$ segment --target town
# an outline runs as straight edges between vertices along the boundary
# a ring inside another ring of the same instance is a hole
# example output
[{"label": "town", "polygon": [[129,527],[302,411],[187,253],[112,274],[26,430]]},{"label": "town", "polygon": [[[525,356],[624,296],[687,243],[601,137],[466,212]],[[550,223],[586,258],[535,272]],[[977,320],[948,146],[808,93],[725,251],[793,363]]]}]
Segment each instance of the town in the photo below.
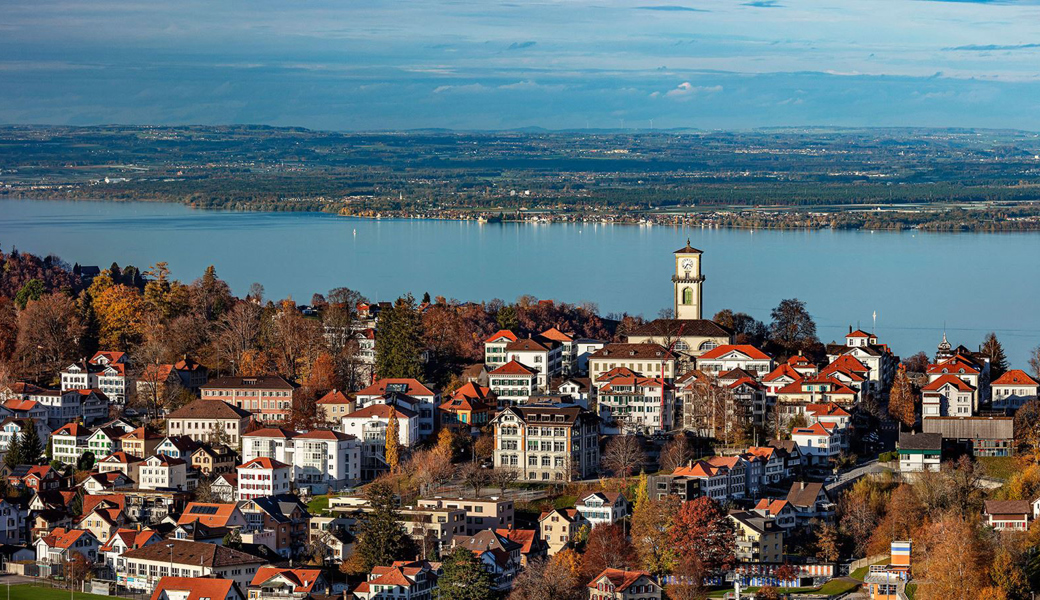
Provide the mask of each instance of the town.
[{"label": "town", "polygon": [[645,600],[714,598],[1025,599],[1040,583],[1040,348],[1024,370],[1012,368],[995,334],[970,349],[940,330],[920,344],[931,350],[899,358],[871,327],[849,326],[844,339],[821,343],[807,306],[796,299],[781,299],[765,324],[731,306],[706,319],[703,293],[711,255],[687,242],[661,261],[674,265],[671,281],[637,281],[671,305],[652,321],[631,315],[599,315],[596,307],[523,297],[514,302],[463,303],[441,297],[372,302],[353,289],[335,288],[304,303],[267,300],[259,283],[238,299],[212,267],[190,284],[174,280],[166,264],[100,268],[12,251],[0,254],[0,463],[0,554],[9,592],[16,600],[66,591],[70,597],[149,596],[154,600],[435,600],[536,599]]}]

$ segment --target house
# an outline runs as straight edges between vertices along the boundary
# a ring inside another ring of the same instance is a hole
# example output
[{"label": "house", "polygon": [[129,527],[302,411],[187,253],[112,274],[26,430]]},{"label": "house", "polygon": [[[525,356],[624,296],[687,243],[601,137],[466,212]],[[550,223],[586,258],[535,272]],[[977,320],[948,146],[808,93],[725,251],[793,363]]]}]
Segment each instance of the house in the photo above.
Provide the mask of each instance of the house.
[{"label": "house", "polygon": [[455,536],[452,541],[452,547],[464,547],[474,553],[486,571],[491,575],[493,582],[493,589],[498,592],[505,592],[512,588],[513,580],[521,569],[521,545],[491,530],[484,530],[472,536]]},{"label": "house", "polygon": [[102,457],[107,456],[117,451],[121,450],[121,438],[127,431],[115,426],[102,426],[94,430],[87,440],[87,450],[93,453],[97,457]]},{"label": "house", "polygon": [[409,408],[417,413],[419,440],[432,435],[436,424],[436,410],[441,396],[430,387],[414,379],[406,378],[384,378],[356,393],[356,400],[358,408],[364,408],[376,404],[393,404],[400,405],[402,401],[407,402]]},{"label": "house", "polygon": [[186,436],[165,436],[152,452],[155,454],[163,454],[170,457],[188,461],[195,450],[202,446],[200,443]]},{"label": "house", "polygon": [[142,397],[164,397],[169,391],[171,386],[180,387],[195,393],[208,382],[208,369],[190,358],[186,357],[176,363],[154,364],[147,366],[136,383],[138,395]]},{"label": "house", "polygon": [[659,377],[671,385],[676,377],[677,357],[663,346],[655,343],[613,343],[607,345],[589,357],[589,375],[592,382],[598,386],[601,375],[619,367],[623,367],[642,377]]},{"label": "house", "polygon": [[833,377],[822,375],[811,378],[803,378],[780,388],[775,392],[778,415],[785,422],[797,415],[804,414],[805,407],[811,404],[832,403],[844,407],[850,408],[857,403],[860,397],[860,393]]},{"label": "house", "polygon": [[87,450],[87,443],[94,431],[78,423],[70,423],[61,427],[51,435],[51,446],[53,459],[68,465],[76,465],[80,458]]},{"label": "house", "polygon": [[88,361],[81,361],[68,366],[60,373],[61,391],[92,389],[98,389],[116,404],[121,405],[125,404],[132,381],[127,372],[129,366],[126,354],[122,352],[113,352],[99,351]]},{"label": "house", "polygon": [[832,423],[821,423],[817,422],[809,427],[794,428],[791,433],[791,439],[798,445],[799,449],[808,459],[810,465],[826,465],[837,459],[841,452],[841,439],[836,425]]},{"label": "house", "polygon": [[104,545],[127,521],[120,507],[109,507],[103,504],[99,504],[89,511],[84,511],[84,515],[77,525],[88,530]]},{"label": "house", "polygon": [[353,597],[357,600],[382,600],[386,599],[405,600],[432,600],[436,598],[438,576],[442,573],[440,563],[424,561],[396,561],[390,566],[375,566],[364,581],[353,592]]},{"label": "house", "polygon": [[294,446],[292,465],[292,479],[299,488],[307,489],[314,493],[324,493],[341,490],[345,487],[352,486],[359,482],[362,476],[361,461],[361,444],[355,436],[327,429],[315,429],[306,433],[298,435],[291,440]]},{"label": "house", "polygon": [[222,501],[227,502],[232,502],[235,498],[237,490],[237,473],[224,473],[217,476],[215,480],[211,483],[211,493]]},{"label": "house", "polygon": [[441,425],[455,431],[468,434],[476,432],[488,425],[489,421],[497,406],[498,401],[497,397],[490,388],[478,385],[472,382],[468,382],[452,393],[449,399],[445,400],[438,408]]},{"label": "house", "polygon": [[29,511],[24,500],[0,498],[0,545],[25,545],[27,536]]},{"label": "house", "polygon": [[675,423],[675,396],[673,386],[659,377],[613,377],[597,390],[597,403],[600,418],[609,423],[617,423],[620,430],[626,432],[634,432],[655,433],[673,430]]},{"label": "house", "polygon": [[98,494],[111,491],[120,490],[125,490],[134,488],[135,482],[122,472],[116,471],[102,473],[90,473],[84,481],[80,484],[85,493],[90,494]]},{"label": "house", "polygon": [[318,410],[319,416],[325,423],[339,423],[343,416],[354,411],[356,407],[356,400],[340,390],[333,389],[320,398],[316,403]]},{"label": "house", "polygon": [[1030,502],[1025,500],[1013,500],[1009,501],[987,500],[984,504],[984,515],[987,525],[998,531],[1010,530],[1015,531],[1027,531],[1033,516],[1033,508]]},{"label": "house", "polygon": [[662,586],[648,573],[644,571],[633,571],[607,568],[594,578],[587,586],[589,590],[589,600],[660,600],[664,597]]},{"label": "house", "polygon": [[743,414],[742,421],[746,424],[762,427],[767,425],[770,405],[765,386],[760,383],[747,371],[740,369],[735,369],[722,373],[717,380],[717,384],[727,390],[734,400],[733,404],[740,407]]},{"label": "house", "polygon": [[485,498],[463,497],[444,497],[436,496],[417,500],[417,506],[423,508],[440,508],[456,510],[463,510],[465,514],[465,535],[473,535],[480,531],[487,529],[510,529],[515,526],[513,500],[495,497]]},{"label": "house", "polygon": [[178,525],[184,525],[197,522],[212,528],[240,528],[247,525],[244,515],[236,503],[214,503],[192,502],[187,505],[177,521]]},{"label": "house", "polygon": [[248,594],[248,600],[303,600],[314,594],[327,594],[330,587],[320,569],[282,568],[270,566],[260,567],[249,585]]},{"label": "house", "polygon": [[265,427],[242,435],[242,456],[244,463],[259,457],[267,457],[289,465],[293,462],[294,454],[293,439],[300,434],[296,431],[280,427]]},{"label": "house", "polygon": [[583,519],[593,527],[600,525],[611,525],[624,519],[629,513],[629,503],[623,494],[619,492],[608,492],[603,491],[586,494],[576,502],[575,507]]},{"label": "house", "polygon": [[203,398],[192,402],[171,413],[167,419],[167,435],[187,436],[196,441],[210,443],[225,443],[233,447],[238,447],[241,436],[245,431],[251,415],[249,411],[221,400]]},{"label": "house", "polygon": [[513,332],[506,330],[500,330],[484,340],[485,364],[488,370],[493,370],[508,362],[506,355],[506,348],[509,343],[516,342],[519,338]]},{"label": "house", "polygon": [[937,377],[921,388],[922,400],[922,417],[964,417],[973,415],[977,408],[977,388],[957,376],[950,374],[945,374]]},{"label": "house", "polygon": [[58,527],[36,540],[34,544],[36,552],[36,562],[40,565],[61,565],[72,558],[73,553],[78,553],[91,564],[98,559],[98,551],[101,545],[93,533],[85,529],[67,529]]},{"label": "house", "polygon": [[261,422],[281,422],[287,418],[291,408],[296,385],[277,375],[266,375],[262,376],[236,377],[221,377],[211,380],[201,387],[201,400],[218,400],[252,414]]},{"label": "house", "polygon": [[523,404],[530,397],[538,392],[537,379],[537,373],[534,369],[512,359],[488,373],[489,381],[489,387],[496,397],[499,407]]},{"label": "house", "polygon": [[590,411],[571,405],[526,405],[506,407],[492,419],[495,442],[493,456],[495,468],[516,468],[521,481],[570,481],[587,478],[598,472],[600,460],[598,440],[600,419]]},{"label": "house", "polygon": [[402,447],[408,447],[418,442],[419,436],[418,414],[408,408],[384,404],[373,404],[345,416],[342,420],[342,431],[361,441],[361,478],[365,480],[373,479],[388,468],[385,462],[385,450],[386,430],[392,413],[396,417],[398,424],[398,436]]},{"label": "house", "polygon": [[166,576],[159,579],[151,596],[150,600],[245,600],[235,580],[206,577],[186,577]]},{"label": "house", "polygon": [[175,490],[186,491],[190,488],[187,474],[187,464],[184,460],[160,454],[148,457],[140,464],[138,486],[142,490]]},{"label": "house", "polygon": [[9,416],[0,423],[0,452],[6,452],[10,447],[13,441],[20,439],[27,427],[32,426],[34,427],[43,447],[46,448],[51,432],[46,422],[40,421],[34,421],[30,419],[17,419]]},{"label": "house", "polygon": [[760,486],[774,484],[779,482],[787,476],[785,472],[785,461],[784,452],[776,448],[765,446],[751,446],[746,453],[747,458],[755,457],[763,461]]},{"label": "house", "polygon": [[1027,402],[1037,399],[1040,394],[1040,382],[1023,371],[1019,370],[1009,370],[991,383],[992,407],[996,410],[1016,410]]},{"label": "house", "polygon": [[120,439],[120,446],[122,450],[133,456],[142,457],[146,457],[155,453],[159,444],[163,441],[164,437],[159,433],[146,427],[140,427],[124,434]]},{"label": "house", "polygon": [[47,421],[48,417],[48,412],[47,407],[35,400],[28,400],[17,398],[11,398],[0,404],[0,416],[5,417],[12,417],[18,419],[29,419]]},{"label": "house", "polygon": [[506,364],[514,361],[524,365],[536,373],[535,385],[539,391],[546,391],[552,378],[563,373],[563,359],[562,344],[558,341],[540,336],[538,339],[533,338],[519,339],[507,343],[505,347],[506,356]]},{"label": "house", "polygon": [[1012,456],[1014,448],[1014,419],[1010,417],[925,417],[922,421],[923,433],[937,433],[941,435],[946,445],[959,450],[967,452],[976,457],[987,456]]},{"label": "house", "polygon": [[[688,493],[693,490],[694,497],[686,496],[683,501],[689,501],[700,495],[706,496],[722,504],[729,500],[730,484],[730,475],[729,468],[721,465],[716,466],[707,461],[700,460],[693,462],[687,466],[676,468],[670,476],[657,476],[661,479],[655,479],[655,484],[660,487],[662,480],[666,478],[674,480],[669,487],[669,493],[674,488],[677,480],[695,480],[699,483],[692,486],[684,486],[678,491]],[[681,499],[684,494],[680,493]],[[741,495],[743,491],[741,487]]]},{"label": "house", "polygon": [[32,465],[22,478],[21,483],[27,488],[35,492],[50,490],[56,490],[64,486],[63,475],[58,471],[48,465]]},{"label": "house", "polygon": [[237,475],[238,485],[236,498],[240,501],[274,496],[289,493],[291,488],[291,466],[269,458],[259,457],[237,467]]},{"label": "house", "polygon": [[897,447],[899,454],[899,469],[901,473],[912,473],[924,471],[938,472],[941,468],[943,439],[940,433],[910,433],[900,432]]},{"label": "house", "polygon": [[578,348],[577,341],[572,334],[566,333],[555,327],[551,327],[534,337],[537,341],[550,348],[558,347],[560,354],[560,364],[558,372],[564,374],[572,374],[577,372]]},{"label": "house", "polygon": [[781,452],[785,462],[785,478],[793,477],[799,473],[806,464],[807,460],[802,454],[797,444],[791,440],[780,440],[772,439],[767,441],[767,447],[776,448]]},{"label": "house", "polygon": [[117,560],[127,550],[161,542],[162,538],[157,532],[149,528],[140,529],[130,528],[120,528],[114,532],[103,546],[98,550],[102,558],[99,562],[107,577],[115,577],[115,571]]},{"label": "house", "polygon": [[828,519],[833,515],[834,505],[825,488],[823,483],[813,483],[801,481],[797,481],[792,484],[786,499],[793,509],[799,524],[804,524],[814,519]]},{"label": "house", "polygon": [[728,517],[734,526],[736,545],[735,553],[737,560],[743,563],[757,563],[777,564],[783,562],[784,530],[772,519],[754,512],[744,511],[730,511]]},{"label": "house", "polygon": [[152,591],[162,578],[170,575],[171,568],[185,577],[211,577],[233,580],[242,590],[251,582],[258,569],[266,564],[266,560],[250,554],[222,546],[206,543],[168,539],[163,542],[144,546],[126,551],[116,565],[116,580],[118,584],[131,590]]},{"label": "house", "polygon": [[874,600],[900,600],[907,597],[905,587],[911,576],[911,553],[912,543],[908,541],[893,541],[890,545],[890,554],[889,565],[870,565],[864,579],[869,599]]},{"label": "house", "polygon": [[123,474],[135,481],[139,481],[140,477],[140,467],[143,459],[132,456],[122,451],[117,451],[98,460],[96,464],[96,469],[99,474],[105,474],[113,472],[118,472]]},{"label": "house", "polygon": [[206,476],[211,476],[234,472],[237,462],[237,456],[231,448],[225,445],[219,444],[213,446],[207,445],[201,445],[190,454],[190,466]]},{"label": "house", "polygon": [[520,553],[521,557],[521,567],[527,568],[531,561],[546,558],[547,554],[547,545],[539,538],[538,531],[531,529],[517,529],[509,528],[495,530],[496,534],[521,545]]},{"label": "house", "polygon": [[256,541],[274,549],[278,554],[287,558],[300,551],[307,542],[309,533],[308,528],[311,515],[307,512],[307,508],[295,494],[282,494],[274,496],[254,498],[238,503],[247,524],[243,531],[243,540],[248,541],[255,536],[263,536],[262,540]]},{"label": "house", "polygon": [[845,338],[845,344],[827,344],[826,351],[828,362],[832,363],[843,355],[850,355],[869,369],[869,380],[863,391],[876,393],[890,386],[899,363],[899,358],[893,354],[886,344],[879,343],[877,336],[860,330],[852,331],[850,326],[850,332]]},{"label": "house", "polygon": [[702,353],[696,360],[696,369],[710,375],[717,375],[731,370],[738,369],[752,373],[756,379],[769,374],[774,368],[773,358],[751,345],[739,345],[724,344]]},{"label": "house", "polygon": [[779,528],[785,531],[793,529],[797,524],[796,514],[794,509],[787,500],[762,498],[758,502],[752,510],[759,515],[773,520]]},{"label": "house", "polygon": [[569,546],[577,536],[582,526],[587,526],[577,509],[555,509],[541,513],[538,520],[539,530],[539,536],[547,546],[547,555],[552,556]]}]

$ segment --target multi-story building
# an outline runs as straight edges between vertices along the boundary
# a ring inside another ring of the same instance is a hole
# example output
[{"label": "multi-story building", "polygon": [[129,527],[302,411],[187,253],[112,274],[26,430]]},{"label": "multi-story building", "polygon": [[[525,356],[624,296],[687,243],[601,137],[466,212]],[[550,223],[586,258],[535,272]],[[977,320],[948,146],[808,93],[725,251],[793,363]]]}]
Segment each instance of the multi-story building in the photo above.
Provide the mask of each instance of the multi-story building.
[{"label": "multi-story building", "polygon": [[617,424],[622,432],[640,432],[650,434],[673,429],[675,422],[675,396],[673,387],[658,377],[646,377],[631,376],[612,378],[599,388],[597,405],[600,417],[605,421]]},{"label": "multi-story building", "polygon": [[489,371],[493,370],[505,364],[508,360],[506,357],[506,349],[509,343],[517,341],[519,339],[513,332],[506,330],[500,330],[489,337],[484,341],[485,365]]},{"label": "multi-story building", "polygon": [[170,457],[163,455],[153,455],[144,460],[139,467],[139,473],[138,488],[142,490],[175,490],[188,491],[187,464],[185,460]]},{"label": "multi-story building", "polygon": [[313,594],[327,594],[329,586],[320,569],[282,568],[271,566],[260,567],[250,584],[248,591],[248,600],[306,600]]},{"label": "multi-story building", "polygon": [[388,468],[385,459],[386,430],[392,414],[397,418],[399,440],[402,446],[408,447],[416,443],[419,438],[418,414],[405,407],[383,404],[373,404],[342,417],[342,431],[361,441],[361,479],[372,480]]},{"label": "multi-story building", "polygon": [[36,552],[36,561],[39,566],[59,567],[67,561],[72,560],[73,553],[78,553],[90,563],[94,563],[98,557],[98,551],[101,544],[93,533],[85,529],[77,529],[55,528],[45,535],[37,539],[34,544]]},{"label": "multi-story building", "polygon": [[519,405],[525,403],[530,397],[538,392],[538,375],[536,370],[512,359],[488,373],[490,388],[497,398],[498,406],[502,407]]},{"label": "multi-story building", "polygon": [[826,346],[828,362],[833,364],[841,355],[850,355],[869,369],[869,380],[863,391],[878,393],[889,388],[894,378],[900,359],[892,353],[887,344],[881,344],[875,335],[858,330],[852,331],[850,326],[850,333],[846,335],[845,345],[831,344]]},{"label": "multi-story building", "polygon": [[552,378],[563,373],[562,343],[554,340],[540,337],[539,339],[529,338],[512,341],[506,345],[506,362],[515,361],[527,367],[536,373],[535,384],[539,391],[546,391]]},{"label": "multi-story building", "polygon": [[211,380],[201,388],[201,399],[206,400],[220,400],[252,414],[260,422],[281,422],[287,418],[292,407],[293,395],[297,386],[276,375],[248,377],[222,377]]},{"label": "multi-story building", "polygon": [[978,390],[969,383],[954,375],[946,374],[935,378],[921,388],[923,417],[968,417],[973,415],[977,408]]},{"label": "multi-story building", "polygon": [[334,423],[338,424],[343,416],[352,412],[356,409],[356,400],[342,391],[333,389],[317,401],[318,415],[325,423]]},{"label": "multi-story building", "polygon": [[125,404],[132,381],[127,372],[129,366],[126,354],[122,352],[113,352],[99,351],[88,361],[83,361],[70,365],[60,373],[62,391],[89,389],[98,389],[108,397],[113,403],[121,405]]},{"label": "multi-story building", "polygon": [[1037,399],[1040,394],[1040,384],[1037,380],[1020,370],[1009,370],[992,382],[991,387],[992,406],[996,410],[1016,410],[1026,403]]},{"label": "multi-story building", "polygon": [[366,580],[353,590],[354,597],[360,600],[382,600],[386,599],[405,600],[432,600],[437,597],[437,580],[442,571],[439,563],[432,563],[425,561],[398,561],[389,566],[375,566],[368,575]]},{"label": "multi-story building", "polygon": [[602,375],[614,369],[625,368],[640,376],[662,378],[669,384],[673,383],[677,373],[677,365],[676,356],[661,345],[654,343],[614,343],[607,345],[589,357],[589,373],[591,381],[598,386]]},{"label": "multi-story building", "polygon": [[[51,435],[52,458],[68,465],[75,465],[87,450],[87,443],[93,431],[78,423],[70,423],[61,427]],[[96,460],[102,456],[95,456]]]},{"label": "multi-story building", "polygon": [[932,471],[937,472],[941,469],[942,451],[942,435],[937,433],[911,433],[900,432],[897,447],[899,454],[899,469],[901,473],[909,473],[925,471]]},{"label": "multi-story building", "polygon": [[189,436],[196,441],[212,443],[224,443],[237,448],[252,414],[244,409],[221,400],[201,399],[192,402],[170,414],[167,419],[168,435]]},{"label": "multi-story building", "polygon": [[260,457],[241,465],[237,469],[237,500],[241,501],[259,498],[265,498],[289,493],[291,489],[291,466],[269,458]]},{"label": "multi-story building", "polygon": [[449,428],[459,433],[475,433],[487,426],[497,406],[497,398],[490,388],[482,386],[472,382],[468,382],[450,394],[452,395],[438,407],[441,426]]},{"label": "multi-story building", "polygon": [[774,367],[774,363],[771,357],[752,345],[736,345],[724,344],[716,347],[700,355],[696,360],[697,369],[709,375],[716,375],[739,368],[752,374],[757,378],[764,376],[772,371]]},{"label": "multi-story building", "polygon": [[565,509],[555,508],[543,513],[539,516],[539,536],[547,546],[547,553],[550,557],[570,546],[577,536],[581,527],[586,524],[577,509]]},{"label": "multi-story building", "polygon": [[417,506],[424,508],[441,508],[461,510],[465,511],[465,535],[473,535],[480,531],[487,529],[507,529],[515,527],[513,500],[492,497],[488,498],[434,497],[418,500]]},{"label": "multi-story building", "polygon": [[929,417],[922,418],[922,428],[924,433],[937,433],[941,435],[945,444],[976,457],[989,456],[1012,456],[1014,448],[1014,417]]},{"label": "multi-story building", "polygon": [[293,445],[292,477],[298,488],[307,488],[313,493],[326,493],[331,490],[338,490],[357,484],[361,479],[361,444],[356,437],[336,431],[321,429],[317,429],[295,436],[291,441]]},{"label": "multi-story building", "polygon": [[172,539],[148,545],[126,551],[116,562],[116,580],[119,585],[134,590],[152,592],[157,586],[161,578],[169,576],[194,577],[212,577],[232,580],[242,589],[246,589],[260,567],[264,566],[268,560],[220,545]]},{"label": "multi-story building", "polygon": [[152,594],[153,600],[244,600],[242,593],[234,581],[226,579],[217,579],[209,577],[170,577],[161,577]]},{"label": "multi-story building", "polygon": [[770,564],[778,564],[783,562],[783,546],[784,530],[773,520],[754,512],[744,511],[731,511],[728,516],[734,527],[736,546],[735,552],[737,560],[743,563]]},{"label": "multi-story building", "polygon": [[278,427],[259,429],[242,435],[242,458],[245,463],[257,458],[262,457],[270,458],[286,464],[292,464],[294,456],[293,438],[301,434],[295,431]]},{"label": "multi-story building", "polygon": [[601,525],[611,525],[620,521],[629,515],[629,503],[623,494],[619,492],[608,492],[602,491],[589,493],[582,497],[576,502],[575,507],[581,517],[593,527]]},{"label": "multi-story building", "polygon": [[78,419],[82,419],[84,423],[90,425],[104,420],[108,416],[109,398],[98,389],[85,388],[60,391],[56,390],[41,390],[33,394],[31,399],[37,402],[47,410],[47,423],[51,428],[55,428]]},{"label": "multi-story building", "polygon": [[594,578],[587,586],[589,590],[589,600],[661,600],[663,596],[663,588],[649,573],[642,571],[635,571],[607,568]]},{"label": "multi-story building", "polygon": [[422,439],[432,435],[436,425],[436,410],[439,403],[440,395],[428,386],[414,379],[406,378],[385,378],[356,393],[357,408],[365,408],[374,404],[389,404],[404,405],[416,413],[419,436]]},{"label": "multi-story building", "polygon": [[131,455],[143,458],[155,453],[157,447],[164,439],[163,435],[147,427],[140,427],[122,435],[120,439],[120,445],[121,449]]},{"label": "multi-story building", "polygon": [[0,451],[6,452],[14,441],[21,438],[23,434],[29,427],[33,427],[36,431],[39,438],[45,448],[47,444],[52,431],[45,422],[28,419],[17,419],[9,417],[0,424]]},{"label": "multi-story building", "polygon": [[584,479],[597,473],[600,461],[598,439],[600,419],[589,411],[577,406],[543,405],[528,405],[504,408],[492,421],[495,442],[494,459],[495,468],[515,468],[520,480],[550,482]]},{"label": "multi-story building", "polygon": [[791,433],[791,438],[798,446],[802,454],[808,458],[809,464],[818,465],[825,465],[830,463],[840,455],[841,449],[841,439],[837,430],[837,426],[831,423],[815,423],[808,427],[794,428]]}]

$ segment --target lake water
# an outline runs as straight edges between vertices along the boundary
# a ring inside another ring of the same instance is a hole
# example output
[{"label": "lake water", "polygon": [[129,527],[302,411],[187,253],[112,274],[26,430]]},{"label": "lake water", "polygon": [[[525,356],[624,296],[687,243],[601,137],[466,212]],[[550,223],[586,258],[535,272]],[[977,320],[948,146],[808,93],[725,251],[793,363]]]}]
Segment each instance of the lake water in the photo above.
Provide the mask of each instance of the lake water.
[{"label": "lake water", "polygon": [[176,204],[0,200],[0,248],[59,255],[67,261],[106,267],[114,261],[143,267],[166,260],[177,278],[190,282],[212,263],[237,294],[244,295],[253,281],[262,283],[269,298],[292,297],[307,304],[312,294],[347,285],[374,300],[391,300],[406,292],[467,300],[514,299],[523,293],[570,302],[595,301],[603,313],[624,311],[652,318],[671,305],[671,253],[689,238],[703,252],[705,317],[727,307],[764,319],[781,299],[796,297],[806,302],[824,342],[841,338],[851,324],[869,330],[876,310],[878,336],[904,357],[922,349],[932,355],[945,327],[952,343],[976,348],[987,332],[995,330],[1014,366],[1025,367],[1029,350],[1040,343],[1040,234],[950,234],[826,231],[779,232],[581,224],[526,225],[424,220],[364,220],[312,213],[251,213],[196,210]]}]

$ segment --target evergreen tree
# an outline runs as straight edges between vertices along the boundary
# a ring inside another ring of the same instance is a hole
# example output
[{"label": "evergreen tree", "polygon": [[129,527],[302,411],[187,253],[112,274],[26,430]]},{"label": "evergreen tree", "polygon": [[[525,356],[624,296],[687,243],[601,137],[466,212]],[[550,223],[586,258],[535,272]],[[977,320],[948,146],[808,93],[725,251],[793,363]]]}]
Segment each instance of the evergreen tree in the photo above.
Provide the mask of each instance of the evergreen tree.
[{"label": "evergreen tree", "polygon": [[399,422],[396,413],[396,408],[393,404],[389,405],[390,413],[385,433],[385,458],[391,473],[397,473],[399,469],[400,459],[400,451]]},{"label": "evergreen tree", "polygon": [[19,290],[15,296],[15,304],[21,309],[25,309],[29,301],[39,300],[46,292],[43,281],[35,278],[30,280]]},{"label": "evergreen tree", "polygon": [[519,326],[519,318],[515,307],[511,306],[503,306],[498,312],[496,316],[496,322],[499,328],[503,330],[516,330]]},{"label": "evergreen tree", "polygon": [[890,394],[888,410],[890,415],[907,428],[912,428],[916,422],[916,398],[911,384],[906,374],[905,366],[901,364],[898,368]]},{"label": "evergreen tree", "polygon": [[357,542],[354,553],[349,560],[341,565],[341,571],[352,574],[368,574],[375,565],[390,565],[393,561],[412,558],[417,554],[415,544],[401,524],[397,498],[391,486],[385,483],[375,482],[369,486],[365,494],[372,510],[360,517]]},{"label": "evergreen tree", "polygon": [[380,378],[408,378],[421,379],[423,375],[422,353],[423,349],[423,336],[422,319],[416,307],[414,299],[410,294],[403,298],[399,298],[391,309],[383,311],[380,315],[377,326],[376,345],[376,372]]},{"label": "evergreen tree", "polygon": [[34,422],[30,419],[26,419],[19,443],[22,461],[31,464],[38,464],[44,453],[44,447]]},{"label": "evergreen tree", "polygon": [[493,589],[493,580],[474,553],[468,549],[460,546],[455,548],[442,563],[443,575],[438,581],[440,600],[491,600],[497,597]]},{"label": "evergreen tree", "polygon": [[86,451],[81,455],[77,461],[76,469],[79,471],[90,471],[94,467],[95,461],[95,456],[91,451]]},{"label": "evergreen tree", "polygon": [[20,436],[13,436],[10,443],[4,458],[5,465],[10,469],[12,469],[16,466],[23,463]]},{"label": "evergreen tree", "polygon": [[991,381],[998,378],[1007,371],[1009,366],[1007,358],[1001,344],[994,333],[990,332],[986,337],[981,349],[981,353],[990,360],[990,375]]}]

